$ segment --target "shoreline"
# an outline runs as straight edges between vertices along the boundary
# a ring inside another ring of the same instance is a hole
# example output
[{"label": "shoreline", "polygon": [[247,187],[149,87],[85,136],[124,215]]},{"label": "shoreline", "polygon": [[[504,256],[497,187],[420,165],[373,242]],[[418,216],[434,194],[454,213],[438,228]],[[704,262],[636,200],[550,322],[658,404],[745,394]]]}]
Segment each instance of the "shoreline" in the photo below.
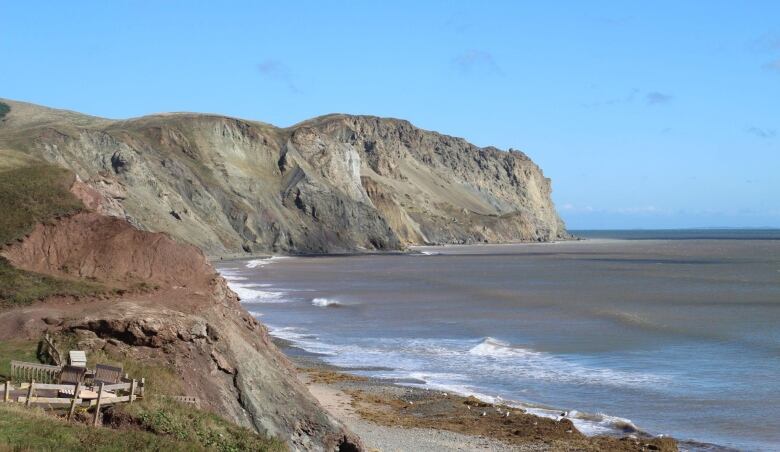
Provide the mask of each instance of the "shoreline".
[{"label": "shoreline", "polygon": [[362,438],[369,450],[512,450],[519,451],[552,450],[604,450],[627,451],[651,450],[670,451],[678,450],[676,440],[669,437],[656,437],[639,431],[627,432],[623,436],[606,435],[588,436],[580,432],[569,419],[564,416],[554,419],[529,413],[523,408],[485,402],[474,397],[434,389],[404,385],[394,381],[357,375],[350,372],[361,370],[341,368],[326,363],[316,355],[299,348],[292,342],[274,337],[273,342],[298,368],[299,378],[325,408]]},{"label": "shoreline", "polygon": [[275,257],[334,257],[392,255],[409,255],[422,254],[415,249],[421,248],[444,247],[476,246],[483,245],[539,245],[569,243],[571,242],[575,243],[585,241],[593,241],[593,239],[573,236],[569,238],[559,238],[554,240],[544,241],[525,240],[501,242],[492,242],[484,243],[480,242],[470,243],[415,244],[406,246],[407,249],[381,251],[383,250],[370,250],[360,251],[360,250],[337,252],[319,253],[288,253],[270,254],[266,252],[258,253],[252,253],[240,252],[212,255],[209,254],[205,256],[210,262],[231,261],[239,261],[257,259],[269,259]]},{"label": "shoreline", "polygon": [[[404,427],[399,427],[402,423],[381,426],[368,420],[356,413],[353,405],[364,403],[361,399],[356,400],[355,395],[344,391],[365,391],[369,388],[368,395],[373,396],[378,392],[380,401],[373,401],[374,408],[381,407],[392,409],[400,397],[428,400],[428,395],[436,393],[440,395],[445,392],[411,386],[426,383],[423,381],[378,379],[374,378],[366,378],[354,374],[363,371],[392,369],[375,367],[369,368],[340,368],[325,363],[315,354],[302,349],[294,342],[274,337],[274,341],[285,354],[302,369],[301,378],[309,383],[313,368],[316,373],[327,372],[333,375],[326,381],[317,381],[313,383],[318,391],[327,395],[328,403],[334,402],[338,406],[349,406],[353,408],[349,415],[353,421],[359,423],[359,428],[355,429],[358,434],[361,429],[372,432],[379,428],[408,429]],[[717,445],[688,440],[678,442],[682,450],[713,451],[730,451],[735,449]],[[454,253],[460,245],[450,245],[448,246],[416,246],[403,253],[355,253],[351,255],[362,256],[367,254],[374,255],[411,255],[426,254],[419,251],[434,248],[448,248]],[[598,243],[610,240],[596,238],[574,241],[540,243],[528,242],[519,245],[548,245],[558,243],[581,243],[585,242]],[[651,435],[643,435],[641,431],[629,429],[625,433],[633,433],[634,437],[629,439],[634,440],[653,439]],[[534,404],[523,404],[521,400],[513,407],[522,409],[529,408],[531,412],[538,407]],[[459,432],[436,427],[428,429],[426,439],[433,431]],[[484,441],[471,444],[476,448],[488,448],[496,446],[484,445]],[[481,441],[486,437],[477,435],[470,438],[470,440]],[[488,435],[487,439],[501,441]],[[608,433],[611,438],[615,438],[614,433]],[[366,427],[365,422],[369,422],[371,428]],[[435,413],[439,418],[444,413]],[[390,450],[399,450],[391,445]],[[330,255],[318,255],[325,258]],[[662,436],[657,439],[669,439]],[[338,393],[338,398],[333,393],[334,391]],[[589,434],[594,433],[586,428]],[[570,419],[576,419],[574,414]],[[495,409],[495,405],[488,405]],[[250,259],[244,257],[243,261]],[[545,413],[541,417],[545,419]],[[579,419],[591,419],[585,417]],[[501,444],[505,448],[507,444]],[[345,256],[345,254],[334,255]]]}]

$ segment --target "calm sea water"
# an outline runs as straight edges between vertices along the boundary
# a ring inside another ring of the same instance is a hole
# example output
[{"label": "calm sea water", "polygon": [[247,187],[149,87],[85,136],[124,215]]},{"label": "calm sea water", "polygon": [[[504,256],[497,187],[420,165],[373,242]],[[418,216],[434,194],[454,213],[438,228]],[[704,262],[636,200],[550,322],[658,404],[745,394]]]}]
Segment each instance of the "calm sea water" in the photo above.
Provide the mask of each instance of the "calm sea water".
[{"label": "calm sea water", "polygon": [[269,326],[273,333],[330,362],[366,375],[389,378],[405,383],[518,403],[542,415],[557,416],[564,411],[585,433],[608,433],[630,428],[747,450],[780,450],[780,231],[646,231],[578,232],[589,239],[577,242],[420,248],[421,255],[403,255],[275,258],[264,260],[223,262],[218,266],[250,310]]}]

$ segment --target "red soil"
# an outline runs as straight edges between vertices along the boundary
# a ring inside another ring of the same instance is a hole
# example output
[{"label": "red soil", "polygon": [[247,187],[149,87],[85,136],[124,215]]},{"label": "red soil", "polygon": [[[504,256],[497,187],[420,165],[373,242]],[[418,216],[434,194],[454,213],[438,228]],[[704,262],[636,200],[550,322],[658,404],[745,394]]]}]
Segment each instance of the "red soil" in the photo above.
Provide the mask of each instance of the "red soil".
[{"label": "red soil", "polygon": [[57,276],[86,278],[121,287],[143,282],[151,286],[174,287],[207,287],[216,274],[199,248],[178,243],[166,234],[140,231],[121,219],[103,216],[96,213],[80,213],[60,220],[53,224],[38,224],[25,240],[5,248],[2,253],[14,266],[25,270]]}]

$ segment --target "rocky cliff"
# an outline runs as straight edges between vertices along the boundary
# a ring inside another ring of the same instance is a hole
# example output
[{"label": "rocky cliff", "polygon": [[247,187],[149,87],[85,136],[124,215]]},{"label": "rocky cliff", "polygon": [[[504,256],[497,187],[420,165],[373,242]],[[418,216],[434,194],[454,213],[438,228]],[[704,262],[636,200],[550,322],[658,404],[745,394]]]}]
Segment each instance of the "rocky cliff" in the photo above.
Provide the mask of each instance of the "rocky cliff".
[{"label": "rocky cliff", "polygon": [[[64,280],[87,280],[110,289],[96,296],[80,297],[64,296],[49,298],[43,303],[0,311],[0,341],[39,337],[44,333],[76,337],[78,349],[87,350],[90,355],[108,353],[125,361],[152,363],[173,370],[182,387],[183,395],[198,398],[202,408],[234,422],[283,441],[293,450],[360,450],[360,442],[337,420],[324,411],[297,378],[295,369],[270,341],[266,329],[242,308],[237,297],[196,247],[179,243],[166,234],[138,230],[124,220],[99,214],[101,204],[108,201],[102,194],[76,180],[70,189],[78,198],[93,206],[94,211],[84,210],[39,223],[24,237],[0,247],[0,257],[19,269]],[[160,386],[160,381],[147,374],[148,382]]]},{"label": "rocky cliff", "polygon": [[465,140],[418,129],[406,121],[365,116],[331,115],[313,119],[285,129],[262,123],[206,114],[165,114],[115,121],[3,99],[7,110],[0,120],[0,148],[18,150],[73,170],[84,182],[110,200],[101,207],[103,213],[124,218],[137,227],[152,231],[165,231],[214,255],[248,252],[294,253],[400,249],[409,244],[423,244],[553,240],[568,236],[550,198],[550,181],[523,152],[476,147]]}]

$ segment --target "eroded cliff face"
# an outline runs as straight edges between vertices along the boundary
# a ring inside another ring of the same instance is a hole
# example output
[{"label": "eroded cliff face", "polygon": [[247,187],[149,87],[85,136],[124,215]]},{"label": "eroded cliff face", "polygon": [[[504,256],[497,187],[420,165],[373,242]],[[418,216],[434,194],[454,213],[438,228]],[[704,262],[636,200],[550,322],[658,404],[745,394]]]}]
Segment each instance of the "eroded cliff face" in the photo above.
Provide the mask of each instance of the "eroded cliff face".
[{"label": "eroded cliff face", "polygon": [[[79,339],[78,346],[91,351],[103,350],[138,362],[153,361],[171,367],[182,380],[185,391],[184,395],[199,398],[202,407],[237,423],[283,440],[294,450],[360,450],[360,441],[321,408],[297,378],[295,369],[270,341],[266,329],[241,307],[239,300],[196,247],[178,243],[166,234],[139,231],[124,220],[105,216],[95,212],[83,212],[38,225],[27,237],[4,248],[0,254],[18,268],[59,277],[86,279],[117,289],[99,298],[60,303],[46,303],[0,313],[0,339],[39,337],[44,332],[73,334]],[[100,199],[100,195],[77,183],[72,190],[88,201]]]},{"label": "eroded cliff face", "polygon": [[113,200],[109,213],[149,231],[165,231],[214,255],[248,252],[294,253],[400,249],[409,244],[496,242],[520,240],[545,241],[568,236],[550,200],[550,182],[525,154],[473,146],[464,140],[418,129],[406,121],[364,116],[328,115],[283,130],[266,124],[213,115],[166,114],[121,121],[108,120],[6,100],[11,109],[0,122],[0,147],[19,150],[72,169],[83,181]]}]

